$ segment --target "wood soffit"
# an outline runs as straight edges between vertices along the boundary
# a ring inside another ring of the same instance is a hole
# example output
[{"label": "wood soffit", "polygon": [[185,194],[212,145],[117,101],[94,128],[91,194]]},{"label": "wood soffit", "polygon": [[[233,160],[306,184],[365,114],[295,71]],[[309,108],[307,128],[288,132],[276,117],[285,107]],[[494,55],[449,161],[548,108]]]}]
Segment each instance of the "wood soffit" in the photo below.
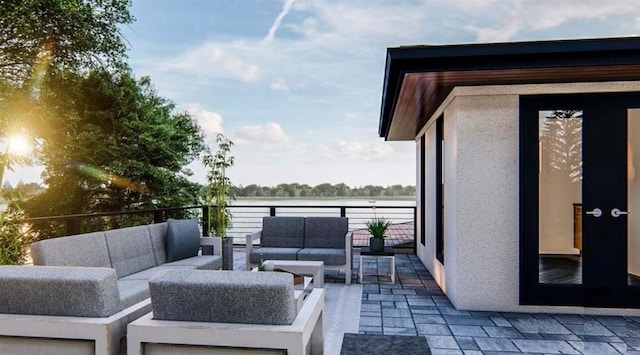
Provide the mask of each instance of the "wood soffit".
[{"label": "wood soffit", "polygon": [[392,48],[388,49],[379,131],[380,136],[388,140],[413,140],[418,132],[456,86],[468,86],[589,82],[640,80],[640,37],[612,39],[532,42],[443,46],[423,46]]}]

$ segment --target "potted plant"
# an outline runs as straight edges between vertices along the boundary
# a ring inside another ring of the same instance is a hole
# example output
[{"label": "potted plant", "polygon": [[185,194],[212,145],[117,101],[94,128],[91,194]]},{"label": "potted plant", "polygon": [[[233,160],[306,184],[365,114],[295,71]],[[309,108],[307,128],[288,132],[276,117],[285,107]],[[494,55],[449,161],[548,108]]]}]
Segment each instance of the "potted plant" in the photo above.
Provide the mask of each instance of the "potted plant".
[{"label": "potted plant", "polygon": [[234,199],[232,188],[233,186],[225,171],[234,164],[234,158],[230,154],[230,150],[233,143],[218,132],[216,136],[217,150],[215,154],[207,153],[203,159],[203,164],[208,168],[207,175],[207,190],[205,198],[205,203],[208,208],[207,219],[207,225],[216,237],[222,238],[222,244],[223,270],[233,270],[233,243],[232,238],[227,238],[227,229],[230,228],[232,216],[227,207],[230,200]]},{"label": "potted plant", "polygon": [[367,229],[372,236],[370,238],[370,250],[374,252],[380,252],[384,251],[384,241],[385,233],[391,224],[391,221],[385,218],[374,217],[372,220],[366,222]]}]

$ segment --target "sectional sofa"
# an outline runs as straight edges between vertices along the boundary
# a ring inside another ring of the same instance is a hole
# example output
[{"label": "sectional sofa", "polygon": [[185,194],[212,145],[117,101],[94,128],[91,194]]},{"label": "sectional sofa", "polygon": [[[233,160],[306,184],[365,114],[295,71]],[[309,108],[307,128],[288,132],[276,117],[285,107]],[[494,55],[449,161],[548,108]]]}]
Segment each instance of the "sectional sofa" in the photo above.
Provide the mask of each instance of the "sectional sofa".
[{"label": "sectional sofa", "polygon": [[[292,260],[323,261],[326,269],[345,270],[345,284],[351,284],[353,251],[352,232],[348,230],[348,218],[340,217],[263,217],[263,229],[246,236],[246,262],[247,270],[256,265],[262,260]],[[259,239],[259,245],[252,244]]]},{"label": "sectional sofa", "polygon": [[[170,269],[217,270],[222,267],[221,242],[219,238],[201,238],[197,220],[170,220],[162,223],[50,239],[37,242],[31,245],[31,250],[34,266],[10,266],[0,267],[0,341],[3,354],[39,353],[48,354],[54,349],[62,349],[57,353],[72,354],[118,354],[121,350],[121,341],[126,333],[126,327],[129,322],[151,311],[148,281],[159,270]],[[214,255],[199,255],[200,244],[213,244]]]}]

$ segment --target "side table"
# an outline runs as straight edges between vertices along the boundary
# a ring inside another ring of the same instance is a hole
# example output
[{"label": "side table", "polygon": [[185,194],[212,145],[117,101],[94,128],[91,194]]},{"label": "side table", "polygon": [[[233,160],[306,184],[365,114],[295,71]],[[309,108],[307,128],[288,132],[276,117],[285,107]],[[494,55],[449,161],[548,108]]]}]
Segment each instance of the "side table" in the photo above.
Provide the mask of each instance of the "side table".
[{"label": "side table", "polygon": [[[362,247],[360,252],[360,256],[359,275],[360,283],[365,283],[363,276],[367,275],[384,276],[390,276],[391,284],[395,284],[395,255],[392,247],[387,247],[381,252],[372,252],[369,247]],[[389,273],[383,274],[377,273],[369,273],[365,274],[363,273],[364,265],[364,260],[367,258],[372,258],[376,260],[381,258],[384,259],[389,259],[390,263],[390,268]]]}]

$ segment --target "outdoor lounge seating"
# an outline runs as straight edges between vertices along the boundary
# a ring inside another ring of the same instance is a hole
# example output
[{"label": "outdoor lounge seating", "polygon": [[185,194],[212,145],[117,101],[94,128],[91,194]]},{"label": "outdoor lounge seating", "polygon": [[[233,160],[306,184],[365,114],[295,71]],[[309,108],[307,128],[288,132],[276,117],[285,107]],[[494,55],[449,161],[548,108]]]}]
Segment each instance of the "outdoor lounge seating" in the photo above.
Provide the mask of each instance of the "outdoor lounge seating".
[{"label": "outdoor lounge seating", "polygon": [[[262,260],[293,260],[324,261],[325,269],[332,269],[345,270],[345,284],[351,284],[353,249],[352,232],[348,230],[348,218],[334,217],[263,217],[263,230],[251,234],[246,236],[246,264],[247,270],[256,265]],[[254,247],[253,242],[260,238],[260,247]]]},{"label": "outdoor lounge seating", "polygon": [[149,281],[153,312],[129,324],[127,339],[128,354],[190,354],[241,353],[316,354],[323,354],[323,323],[324,289],[318,288],[312,290],[298,312],[294,296],[293,276],[287,273],[267,272],[221,271],[216,273],[194,270],[164,270],[159,272]]},{"label": "outdoor lounge seating", "polygon": [[[58,346],[66,354],[85,347],[76,339],[91,340],[92,346],[91,354],[103,354],[117,354],[128,323],[151,310],[148,281],[157,271],[165,269],[201,269],[216,270],[222,267],[221,244],[219,238],[201,238],[196,220],[169,220],[168,222],[44,240],[30,245],[35,267],[19,266],[2,269],[0,280],[0,337],[3,341],[2,353],[12,353],[5,349],[5,338],[12,343],[13,354],[38,353],[30,344],[41,343],[45,353],[47,348]],[[214,242],[214,255],[198,255],[201,241]]]},{"label": "outdoor lounge seating", "polygon": [[0,354],[119,354],[121,349],[120,343],[126,332],[126,324],[150,311],[150,303],[148,299],[133,304],[120,298],[115,270],[110,268],[93,268],[42,266],[2,266],[0,272]]}]

